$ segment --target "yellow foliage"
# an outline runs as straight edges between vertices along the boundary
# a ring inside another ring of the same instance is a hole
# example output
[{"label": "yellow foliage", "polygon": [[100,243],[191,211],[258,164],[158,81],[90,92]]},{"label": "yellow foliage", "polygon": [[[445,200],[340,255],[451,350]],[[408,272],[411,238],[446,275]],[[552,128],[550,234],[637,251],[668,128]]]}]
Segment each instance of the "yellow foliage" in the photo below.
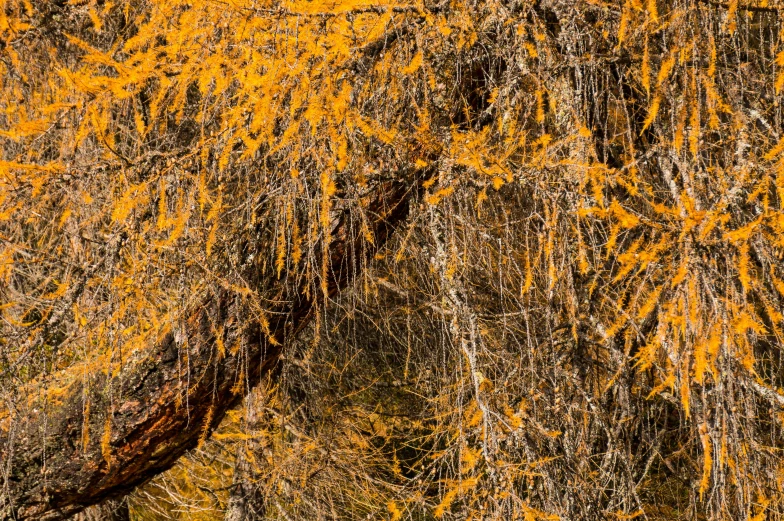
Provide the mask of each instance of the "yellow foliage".
[{"label": "yellow foliage", "polygon": [[469,447],[464,447],[461,451],[460,459],[461,465],[461,473],[466,474],[472,471],[476,465],[480,458],[481,450],[480,448],[473,449]]},{"label": "yellow foliage", "polygon": [[656,118],[660,107],[661,100],[661,96],[658,94],[656,94],[653,99],[648,110],[648,113],[645,120],[643,124],[642,130],[649,128]]},{"label": "yellow foliage", "polygon": [[423,60],[423,55],[421,51],[415,54],[408,66],[405,67],[402,72],[408,75],[412,74],[418,70],[422,66]]},{"label": "yellow foliage", "polygon": [[386,506],[391,515],[390,521],[398,521],[402,519],[403,513],[397,506],[397,504],[393,501],[389,501]]},{"label": "yellow foliage", "polygon": [[113,465],[112,453],[110,443],[111,443],[112,429],[111,413],[108,413],[104,424],[104,428],[101,439],[101,453],[104,459],[109,466]]},{"label": "yellow foliage", "polygon": [[436,507],[433,513],[435,517],[440,518],[444,516],[456,498],[464,494],[469,491],[478,484],[478,478],[468,478],[463,480],[449,481],[446,483],[447,491],[443,496],[440,503]]},{"label": "yellow foliage", "polygon": [[700,483],[699,492],[701,501],[710,484],[713,462],[713,446],[707,424],[703,423],[699,425],[700,438],[702,443],[703,453],[703,468],[702,477]]}]

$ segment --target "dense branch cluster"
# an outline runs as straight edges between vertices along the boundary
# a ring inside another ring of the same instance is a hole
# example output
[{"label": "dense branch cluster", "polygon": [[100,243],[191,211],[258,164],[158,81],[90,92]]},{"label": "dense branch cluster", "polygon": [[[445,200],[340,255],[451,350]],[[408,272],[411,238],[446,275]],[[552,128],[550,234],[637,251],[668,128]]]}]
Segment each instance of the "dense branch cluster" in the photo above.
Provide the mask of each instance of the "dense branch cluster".
[{"label": "dense branch cluster", "polygon": [[[172,466],[187,449],[200,448],[132,496],[132,511],[141,518],[164,518],[179,510],[208,517],[290,519],[608,519],[782,519],[783,380],[784,200],[784,42],[779,7],[772,2],[534,0],[416,3],[356,0],[51,2],[3,1],[0,13],[0,519],[58,519],[130,490]],[[242,410],[230,410],[258,384]]]}]

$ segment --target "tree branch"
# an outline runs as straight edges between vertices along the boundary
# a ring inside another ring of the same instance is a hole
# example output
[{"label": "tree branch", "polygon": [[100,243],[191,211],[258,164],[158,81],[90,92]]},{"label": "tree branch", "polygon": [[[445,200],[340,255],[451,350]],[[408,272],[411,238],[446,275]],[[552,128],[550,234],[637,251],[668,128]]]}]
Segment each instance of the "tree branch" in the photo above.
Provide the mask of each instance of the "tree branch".
[{"label": "tree branch", "polygon": [[[196,446],[204,430],[216,427],[228,410],[239,403],[243,395],[237,393],[237,382],[245,377],[255,383],[276,364],[283,345],[309,321],[314,302],[306,297],[270,312],[269,335],[265,334],[258,323],[228,331],[223,341],[226,346],[240,344],[246,348],[220,358],[217,354],[212,323],[220,323],[237,311],[240,304],[227,290],[220,290],[192,310],[180,331],[170,332],[148,349],[147,355],[115,376],[101,374],[86,387],[81,380],[70,384],[57,405],[42,403],[36,415],[17,422],[17,430],[0,431],[1,467],[10,471],[0,482],[6,502],[0,505],[0,519],[31,520],[54,520],[66,518],[89,506],[127,493],[136,486],[170,467],[188,450]],[[343,215],[333,231],[328,254],[331,260],[327,293],[332,296],[352,281],[365,261],[384,243],[408,214],[409,201],[419,189],[421,176],[413,176],[411,172],[401,172],[397,179],[377,185],[366,213],[376,219],[372,222],[373,244],[368,244]],[[189,365],[191,386],[186,389],[183,383],[181,364],[186,356]],[[85,448],[82,444],[83,425],[88,425],[90,434]],[[95,413],[84,418],[86,400]],[[107,398],[105,389],[111,389],[115,396],[114,404]]]}]

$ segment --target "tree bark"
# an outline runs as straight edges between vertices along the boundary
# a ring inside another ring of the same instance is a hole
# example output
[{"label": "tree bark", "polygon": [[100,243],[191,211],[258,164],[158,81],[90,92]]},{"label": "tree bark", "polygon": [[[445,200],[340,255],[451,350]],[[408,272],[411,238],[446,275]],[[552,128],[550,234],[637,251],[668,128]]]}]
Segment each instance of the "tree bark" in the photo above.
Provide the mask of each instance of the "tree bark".
[{"label": "tree bark", "polygon": [[[309,321],[316,295],[278,306],[269,313],[269,334],[265,334],[258,323],[226,329],[223,343],[227,346],[241,344],[246,348],[218,357],[212,323],[221,324],[238,309],[239,301],[227,290],[219,290],[191,312],[178,332],[170,332],[150,347],[145,356],[128,364],[116,375],[101,374],[85,386],[82,379],[57,392],[58,398],[42,399],[32,412],[14,420],[7,432],[0,429],[0,489],[4,500],[0,507],[0,519],[29,520],[54,520],[67,518],[90,506],[125,494],[153,476],[171,467],[183,453],[195,446],[202,435],[219,424],[226,411],[242,400],[242,379],[254,383],[276,364],[283,344]],[[373,242],[364,241],[356,226],[352,227],[347,215],[337,216],[332,231],[328,254],[331,261],[326,292],[333,296],[359,273],[361,266],[387,239],[408,214],[409,200],[419,189],[424,173],[401,172],[392,180],[377,186],[367,207],[367,215],[376,218],[372,224]],[[183,366],[189,369],[185,384]],[[107,394],[109,389],[114,397],[111,402]],[[87,438],[82,430],[89,426]],[[87,410],[97,411],[84,417]]]},{"label": "tree bark", "polygon": [[240,447],[238,451],[234,474],[234,481],[225,514],[224,521],[253,521],[265,519],[266,506],[262,497],[252,479],[253,471],[244,455],[246,447]]},{"label": "tree bark", "polygon": [[[265,519],[266,507],[263,496],[259,492],[258,486],[254,481],[254,474],[253,467],[246,457],[246,451],[251,450],[254,454],[260,449],[259,440],[254,436],[238,446],[234,471],[233,485],[225,513],[224,521],[255,521]],[[243,421],[252,433],[259,420],[261,394],[258,388],[247,396],[245,404],[247,408],[247,413]]]}]

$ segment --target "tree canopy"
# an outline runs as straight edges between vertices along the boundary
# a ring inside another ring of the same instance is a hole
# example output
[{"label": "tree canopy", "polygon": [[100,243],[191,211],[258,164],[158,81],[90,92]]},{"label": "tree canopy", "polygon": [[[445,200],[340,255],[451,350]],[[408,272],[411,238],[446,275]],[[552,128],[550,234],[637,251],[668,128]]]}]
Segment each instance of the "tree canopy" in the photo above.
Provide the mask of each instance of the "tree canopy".
[{"label": "tree canopy", "polygon": [[[0,519],[59,519],[130,490],[170,467],[188,450],[208,443],[213,429],[263,379],[267,406],[245,428],[270,440],[266,454],[322,454],[312,468],[349,469],[352,461],[368,463],[354,484],[334,478],[344,494],[294,508],[296,464],[265,471],[269,517],[336,517],[552,519],[635,518],[780,519],[784,499],[782,329],[784,219],[783,30],[779,5],[771,0],[480,1],[150,0],[1,0],[0,16]],[[326,417],[346,435],[340,446],[322,446]],[[278,420],[288,406],[302,412],[296,419]],[[302,475],[301,489],[321,478]]]}]

